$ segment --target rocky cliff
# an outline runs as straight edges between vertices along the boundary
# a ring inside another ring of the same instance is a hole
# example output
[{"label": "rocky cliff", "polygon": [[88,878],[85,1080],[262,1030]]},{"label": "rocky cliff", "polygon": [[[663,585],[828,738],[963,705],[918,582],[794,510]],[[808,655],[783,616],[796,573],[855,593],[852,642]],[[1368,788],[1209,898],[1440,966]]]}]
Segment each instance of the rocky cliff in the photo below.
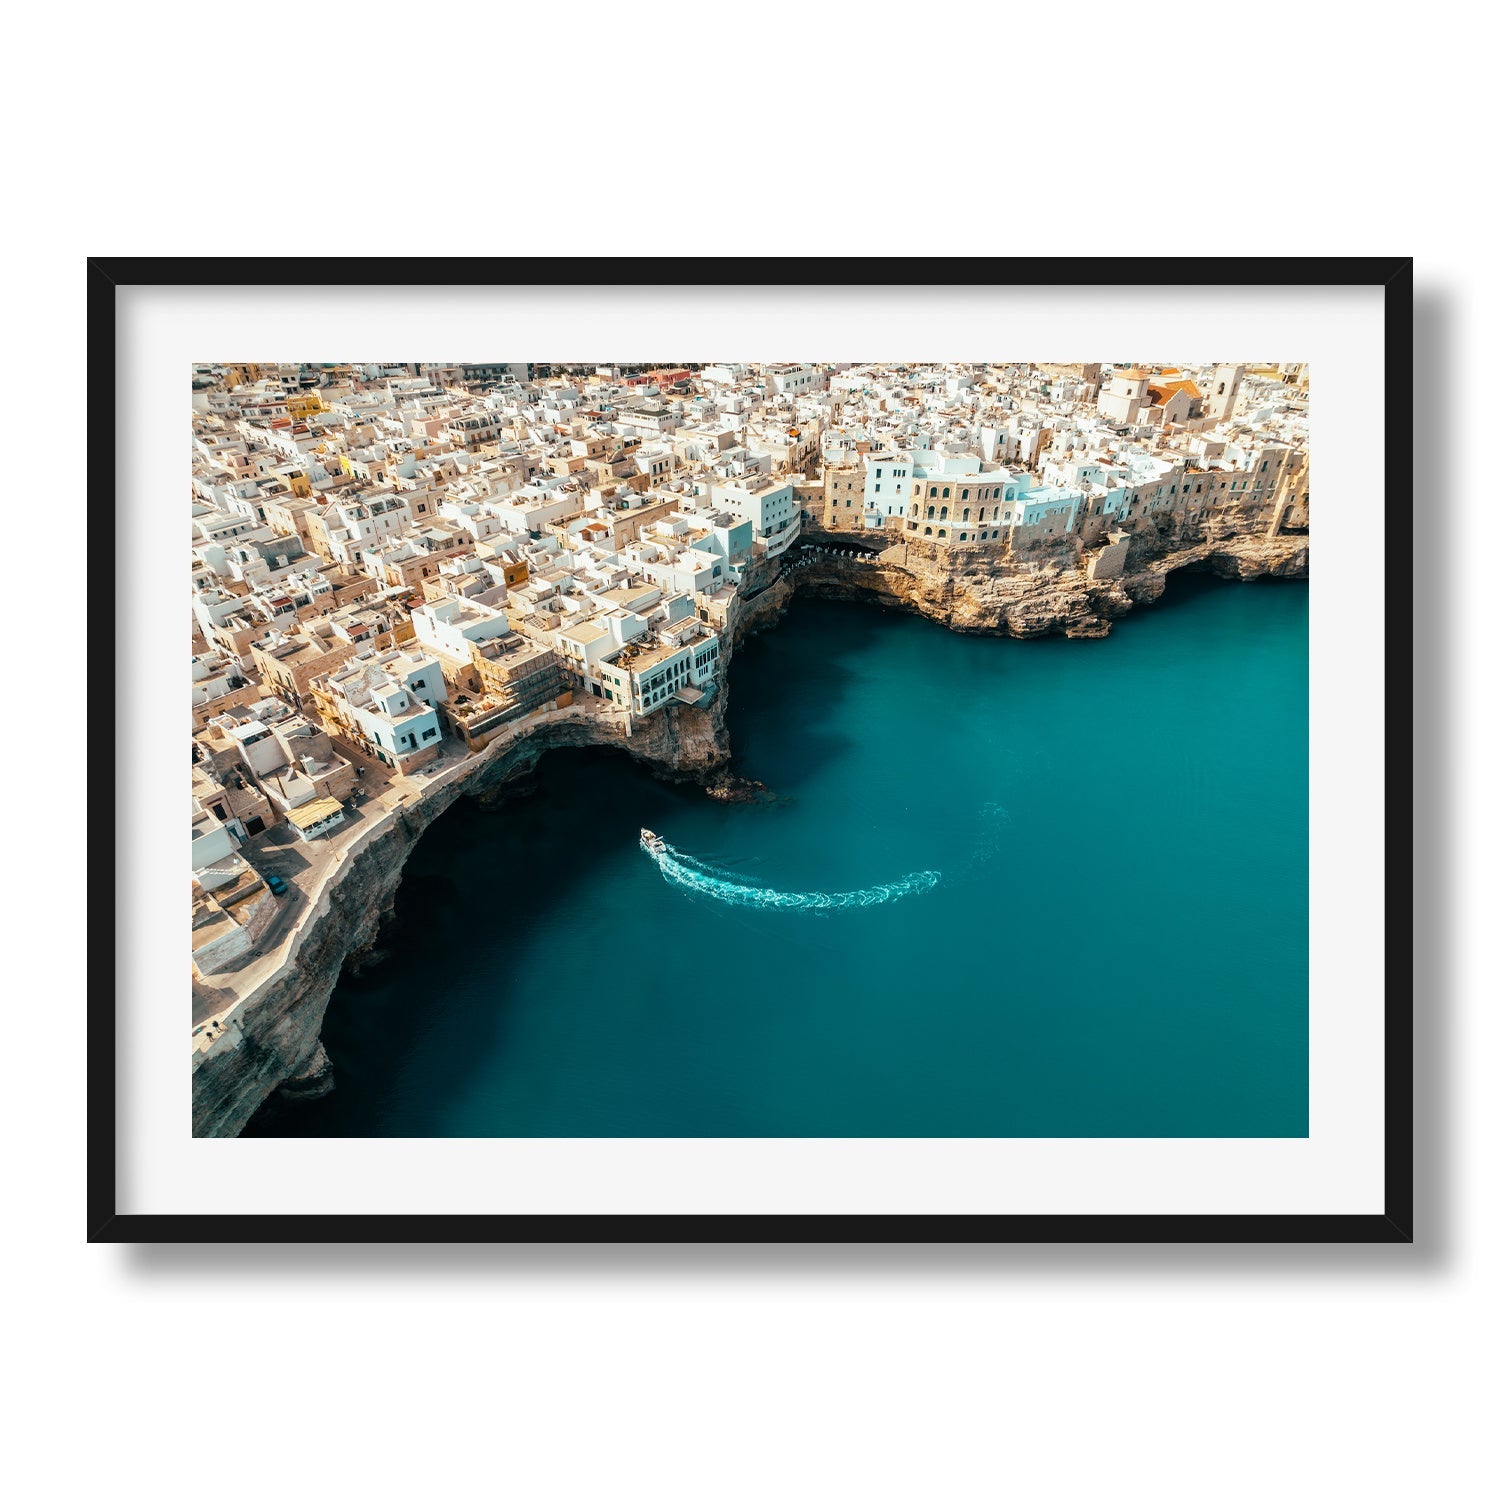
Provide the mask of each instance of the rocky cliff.
[{"label": "rocky cliff", "polygon": [[195,1060],[193,1076],[193,1135],[236,1136],[274,1090],[291,1097],[317,1097],[334,1085],[320,1036],[326,1006],[345,963],[373,947],[381,923],[392,907],[406,860],[425,830],[462,796],[493,797],[530,772],[550,749],[608,744],[634,756],[670,780],[707,780],[722,772],[729,761],[722,692],[704,709],[677,705],[655,715],[627,738],[611,721],[586,715],[538,720],[531,732],[508,743],[497,743],[472,759],[461,774],[421,789],[410,803],[380,818],[365,837],[355,836],[296,931],[280,968],[235,1007],[224,1038]]},{"label": "rocky cliff", "polygon": [[[725,720],[735,644],[778,619],[798,589],[823,597],[861,598],[914,611],[953,629],[1025,637],[1061,632],[1074,637],[1102,636],[1122,616],[1161,597],[1171,571],[1190,567],[1237,579],[1307,576],[1307,538],[1244,534],[1185,543],[1151,533],[1132,542],[1129,568],[1119,579],[1093,580],[1078,571],[996,571],[992,557],[981,548],[949,548],[913,540],[862,559],[813,550],[759,569],[746,580],[743,608],[725,643],[718,694],[704,707],[669,706],[625,736],[619,722],[585,714],[539,719],[529,731],[476,755],[460,773],[429,786],[351,845],[303,920],[279,969],[238,1005],[226,1036],[194,1062],[193,1127],[196,1136],[235,1136],[272,1092],[313,1098],[334,1085],[319,1035],[330,996],[346,962],[373,946],[382,919],[393,905],[405,861],[426,828],[462,796],[497,797],[554,748],[607,744],[622,749],[669,779],[700,782],[722,796],[735,794]],[[812,537],[813,545],[847,546],[847,538]]]},{"label": "rocky cliff", "polygon": [[799,564],[794,586],[828,597],[865,596],[883,604],[910,609],[952,629],[1025,638],[1060,632],[1075,637],[1105,636],[1116,619],[1161,597],[1171,572],[1191,568],[1245,581],[1264,576],[1306,578],[1310,553],[1306,537],[1242,534],[1174,546],[1152,534],[1132,544],[1130,569],[1117,579],[1091,579],[1076,568],[997,572],[981,548],[952,548],[915,539],[896,545],[872,562],[840,555],[815,555],[810,562]]}]

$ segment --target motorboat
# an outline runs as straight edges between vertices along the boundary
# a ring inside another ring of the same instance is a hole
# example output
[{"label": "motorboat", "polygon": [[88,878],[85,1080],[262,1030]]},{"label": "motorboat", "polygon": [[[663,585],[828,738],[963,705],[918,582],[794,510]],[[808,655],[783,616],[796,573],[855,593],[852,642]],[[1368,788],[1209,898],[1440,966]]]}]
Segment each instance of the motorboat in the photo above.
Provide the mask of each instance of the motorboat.
[{"label": "motorboat", "polygon": [[666,848],[665,841],[658,835],[648,828],[642,827],[640,834],[640,840],[642,847],[652,854],[662,854]]}]

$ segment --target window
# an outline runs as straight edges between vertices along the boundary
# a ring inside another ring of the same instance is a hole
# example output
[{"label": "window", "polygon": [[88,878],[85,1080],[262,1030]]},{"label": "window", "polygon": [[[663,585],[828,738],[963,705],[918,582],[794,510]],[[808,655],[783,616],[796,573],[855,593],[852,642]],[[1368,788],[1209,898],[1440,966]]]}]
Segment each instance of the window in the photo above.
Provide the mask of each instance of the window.
[{"label": "window", "polygon": [[439,731],[435,728],[429,728],[423,731],[422,736],[424,740],[432,738],[436,736]]}]

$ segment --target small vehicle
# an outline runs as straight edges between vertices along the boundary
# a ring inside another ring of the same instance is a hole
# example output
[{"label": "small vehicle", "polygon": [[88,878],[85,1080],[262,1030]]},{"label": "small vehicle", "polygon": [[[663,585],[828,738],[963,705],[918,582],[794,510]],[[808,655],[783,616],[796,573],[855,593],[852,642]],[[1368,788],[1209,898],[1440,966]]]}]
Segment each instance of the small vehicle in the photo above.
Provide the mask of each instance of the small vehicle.
[{"label": "small vehicle", "polygon": [[643,827],[640,836],[640,840],[642,847],[652,854],[659,854],[665,851],[665,841],[651,830]]},{"label": "small vehicle", "polygon": [[270,872],[263,877],[267,886],[275,897],[281,897],[285,895],[290,887],[283,877]]}]

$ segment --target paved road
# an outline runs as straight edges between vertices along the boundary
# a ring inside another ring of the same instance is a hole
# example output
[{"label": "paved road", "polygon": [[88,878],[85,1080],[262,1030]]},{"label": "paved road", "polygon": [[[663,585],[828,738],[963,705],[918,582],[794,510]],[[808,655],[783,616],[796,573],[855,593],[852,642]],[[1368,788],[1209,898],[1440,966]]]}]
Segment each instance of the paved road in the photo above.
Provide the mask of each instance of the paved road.
[{"label": "paved road", "polygon": [[[356,783],[363,800],[333,833],[306,844],[291,825],[283,821],[250,840],[241,851],[257,873],[282,875],[290,887],[286,895],[278,899],[280,907],[269,929],[245,964],[202,979],[194,989],[193,1026],[229,1008],[236,1000],[256,989],[282,962],[284,943],[322,887],[325,875],[337,858],[374,818],[403,803],[416,800],[429,784],[473,760],[466,747],[457,741],[446,744],[442,755],[422,771],[405,778],[344,740],[334,740],[339,752],[365,772]],[[593,715],[609,719],[607,712],[577,704],[546,716],[548,720]],[[521,726],[538,727],[533,721],[523,720],[516,727],[520,738]]]}]

